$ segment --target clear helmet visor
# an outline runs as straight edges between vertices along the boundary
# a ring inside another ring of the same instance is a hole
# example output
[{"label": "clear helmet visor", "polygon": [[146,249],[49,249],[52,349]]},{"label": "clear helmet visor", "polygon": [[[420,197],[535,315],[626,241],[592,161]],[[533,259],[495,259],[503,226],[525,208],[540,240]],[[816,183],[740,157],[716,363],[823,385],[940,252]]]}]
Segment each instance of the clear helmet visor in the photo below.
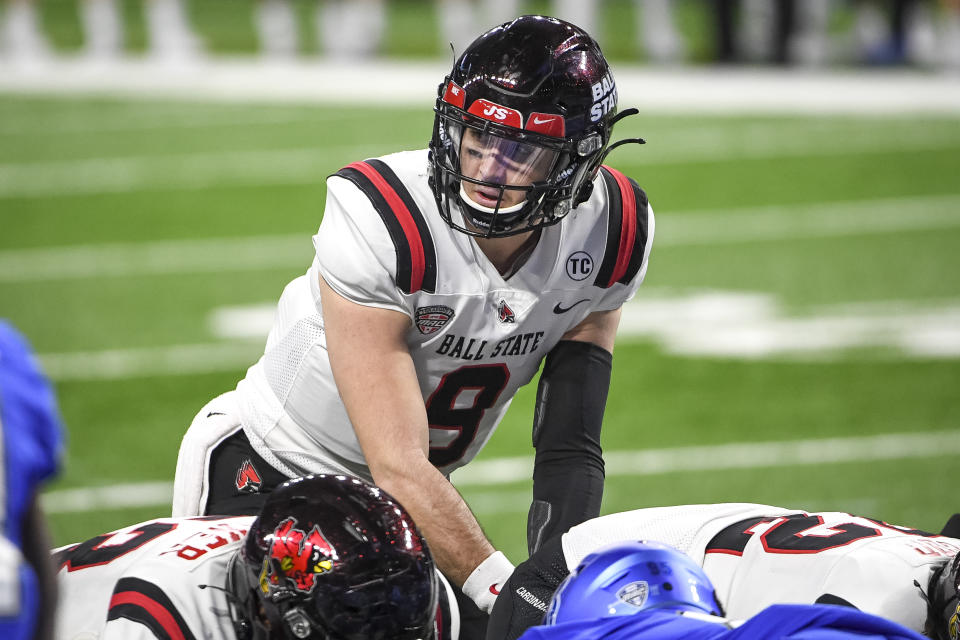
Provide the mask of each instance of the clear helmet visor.
[{"label": "clear helmet visor", "polygon": [[466,196],[472,205],[477,205],[479,209],[507,213],[520,208],[525,203],[532,185],[547,179],[554,168],[560,155],[558,150],[476,129],[457,123],[448,122],[448,134],[459,159],[459,172],[461,176],[461,197]]}]

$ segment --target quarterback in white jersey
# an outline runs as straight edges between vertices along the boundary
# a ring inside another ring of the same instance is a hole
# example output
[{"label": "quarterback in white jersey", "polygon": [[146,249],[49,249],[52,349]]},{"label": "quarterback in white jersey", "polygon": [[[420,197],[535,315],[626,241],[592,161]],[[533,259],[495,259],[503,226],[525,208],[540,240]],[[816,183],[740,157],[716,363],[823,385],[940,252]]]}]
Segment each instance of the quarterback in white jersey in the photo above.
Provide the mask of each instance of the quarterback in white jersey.
[{"label": "quarterback in white jersey", "polygon": [[448,606],[451,599],[414,526],[398,504],[377,488],[357,479],[320,475],[293,480],[274,491],[260,516],[169,518],[148,521],[55,550],[60,597],[55,636],[58,640],[218,639],[259,640],[288,638],[368,637],[374,639],[438,640],[456,638],[457,610]]},{"label": "quarterback in white jersey", "polygon": [[633,540],[659,541],[677,548],[701,565],[715,587],[726,616],[744,620],[774,603],[821,603],[846,605],[893,620],[913,630],[932,634],[939,621],[931,619],[927,592],[932,591],[932,577],[960,553],[960,539],[893,525],[878,520],[836,512],[817,513],[757,504],[733,503],[647,508],[603,516],[574,527],[519,567],[506,586],[512,597],[499,599],[490,630],[498,629],[498,638],[516,638],[529,624],[537,624],[552,591],[563,577],[591,552],[612,543]]},{"label": "quarterback in white jersey", "polygon": [[428,149],[398,153],[351,164],[328,178],[325,214],[314,240],[316,256],[307,273],[285,288],[264,355],[232,392],[211,402],[199,413],[180,446],[173,514],[244,513],[280,479],[308,472],[352,473],[382,485],[408,507],[429,541],[440,568],[482,609],[489,612],[499,586],[514,568],[490,543],[447,477],[475,457],[491,437],[515,394],[543,365],[533,431],[536,455],[529,547],[599,513],[603,479],[600,432],[621,305],[633,296],[645,275],[655,227],[645,191],[620,171],[602,164],[609,150],[628,140],[609,144],[613,123],[637,110],[616,113],[616,84],[596,41],[574,25],[544,16],[524,16],[481,35],[461,56],[438,89],[433,137]]}]

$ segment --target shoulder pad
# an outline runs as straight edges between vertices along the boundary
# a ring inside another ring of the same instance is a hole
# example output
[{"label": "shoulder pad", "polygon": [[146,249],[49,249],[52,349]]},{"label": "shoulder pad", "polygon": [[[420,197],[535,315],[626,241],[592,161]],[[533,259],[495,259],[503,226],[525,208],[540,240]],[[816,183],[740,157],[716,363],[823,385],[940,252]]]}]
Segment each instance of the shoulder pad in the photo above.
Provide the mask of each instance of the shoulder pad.
[{"label": "shoulder pad", "polygon": [[393,170],[381,160],[373,159],[353,163],[334,174],[352,182],[368,197],[387,228],[397,254],[397,285],[406,295],[421,290],[432,293],[436,290],[436,252],[426,220],[407,189]]}]

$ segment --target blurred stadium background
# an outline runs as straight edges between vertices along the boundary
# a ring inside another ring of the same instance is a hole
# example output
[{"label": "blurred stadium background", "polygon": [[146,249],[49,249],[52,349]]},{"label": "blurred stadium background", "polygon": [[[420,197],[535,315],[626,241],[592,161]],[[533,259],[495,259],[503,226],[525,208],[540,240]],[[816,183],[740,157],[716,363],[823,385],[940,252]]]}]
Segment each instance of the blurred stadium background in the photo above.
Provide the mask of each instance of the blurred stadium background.
[{"label": "blurred stadium background", "polygon": [[[677,0],[670,8],[684,54],[661,58],[638,44],[637,9],[633,2],[607,0],[597,14],[599,37],[614,65],[623,107],[637,105],[643,112],[620,125],[619,136],[644,136],[649,144],[615,153],[609,161],[644,185],[657,212],[657,235],[647,282],[625,312],[604,428],[609,475],[603,511],[682,503],[745,501],[848,511],[936,530],[957,507],[960,440],[960,91],[945,34],[956,17],[952,3],[923,3],[905,32],[927,46],[897,44],[881,26],[894,17],[889,4],[878,5],[874,48],[850,44],[865,15],[852,3],[835,2],[825,31],[828,55],[789,64],[719,64],[709,3]],[[323,48],[316,33],[315,2],[292,2],[299,45],[282,56],[265,56],[255,23],[256,4],[245,0],[194,0],[182,6],[192,39],[170,57],[153,52],[145,18],[148,1],[119,1],[123,41],[107,59],[91,55],[80,8],[73,0],[43,0],[33,8],[46,45],[27,56],[0,57],[0,310],[30,337],[57,386],[70,437],[64,472],[44,498],[58,545],[167,512],[178,441],[197,410],[211,397],[231,388],[260,353],[276,300],[286,282],[306,270],[324,204],[324,176],[357,159],[427,144],[433,93],[451,61],[435,3],[395,0],[385,3],[383,37],[365,59]],[[454,478],[495,543],[516,561],[524,559],[533,392],[523,391],[483,455]],[[527,2],[523,11],[550,12],[549,2]]]}]

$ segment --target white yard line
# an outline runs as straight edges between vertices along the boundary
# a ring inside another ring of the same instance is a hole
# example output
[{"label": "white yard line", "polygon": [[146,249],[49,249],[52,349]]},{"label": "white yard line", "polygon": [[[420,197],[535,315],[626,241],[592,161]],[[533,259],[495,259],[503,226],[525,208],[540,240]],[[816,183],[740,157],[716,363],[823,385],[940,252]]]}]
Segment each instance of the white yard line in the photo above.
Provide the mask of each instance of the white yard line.
[{"label": "white yard line", "polygon": [[[832,358],[846,348],[886,348],[907,357],[955,359],[960,356],[960,304],[955,300],[932,301],[928,303],[890,301],[847,308],[827,307],[813,309],[805,316],[792,316],[782,311],[775,298],[765,294],[722,291],[664,292],[653,290],[625,305],[618,334],[622,340],[648,340],[659,344],[666,352],[688,356],[759,359],[768,358]],[[217,308],[209,317],[210,332],[225,342],[41,354],[39,358],[47,374],[56,381],[125,379],[153,376],[175,376],[225,372],[241,373],[261,356],[265,337],[273,323],[275,304]]]},{"label": "white yard line", "polygon": [[235,371],[241,373],[256,361],[263,352],[263,339],[252,342],[233,342],[164,346],[96,351],[43,354],[39,358],[46,374],[55,380],[105,380],[155,376],[177,376]]},{"label": "white yard line", "polygon": [[57,162],[8,164],[0,166],[0,198],[23,197],[45,197],[105,193],[122,193],[150,189],[205,189],[214,186],[232,185],[241,186],[272,184],[321,184],[327,175],[338,168],[336,163],[346,158],[359,158],[375,156],[394,149],[389,143],[273,150],[203,152],[199,153],[99,158]]},{"label": "white yard line", "polygon": [[[93,65],[76,58],[60,58],[26,68],[0,67],[0,92],[25,94],[160,97],[237,102],[401,104],[432,106],[437,85],[450,69],[446,59],[419,62],[385,61],[347,63],[324,60],[303,60],[282,64],[267,64],[252,58],[220,58],[182,66],[158,64],[147,59],[126,59],[110,65]],[[950,75],[902,71],[831,70],[817,71],[740,67],[724,68],[702,67],[660,69],[627,65],[614,65],[621,105],[668,112],[725,113],[733,112],[822,114],[827,113],[865,114],[888,113],[960,113],[960,87]]]},{"label": "white yard line", "polygon": [[[879,234],[916,230],[946,229],[960,226],[960,195],[935,195],[858,201],[828,202],[793,205],[679,212],[658,211],[656,247],[709,245],[789,239]],[[26,282],[91,278],[245,271],[275,268],[307,269],[312,253],[310,237],[306,234],[177,240],[155,242],[69,246],[58,248],[0,250],[0,282]]]},{"label": "white yard line", "polygon": [[903,231],[960,227],[960,195],[948,194],[866,200],[702,211],[659,212],[653,202],[655,212],[663,214],[656,218],[656,247],[724,244],[757,241],[881,234]]},{"label": "white yard line", "polygon": [[[894,301],[809,308],[801,315],[792,315],[783,309],[774,296],[761,293],[718,291],[671,292],[652,289],[624,306],[618,333],[620,338],[656,342],[665,352],[694,357],[714,357],[748,359],[833,359],[850,349],[880,349],[896,353],[898,357],[953,359],[960,357],[960,300],[898,302]],[[265,336],[269,325],[254,335]]]},{"label": "white yard line", "polygon": [[67,489],[49,492],[41,496],[41,503],[46,513],[85,512],[112,509],[121,509],[143,507],[167,504],[171,503],[173,488],[173,482],[145,482],[143,483],[120,484],[103,487]]},{"label": "white yard line", "polygon": [[19,282],[150,275],[255,271],[273,268],[303,267],[304,272],[309,264],[313,251],[310,235],[305,233],[273,236],[247,236],[236,238],[189,239],[154,242],[96,245],[78,245],[65,247],[0,251],[0,282]]},{"label": "white yard line", "polygon": [[[760,359],[769,358],[832,359],[841,350],[855,348],[886,348],[907,357],[955,359],[960,356],[960,304],[951,300],[925,306],[917,303],[863,305],[856,309],[823,308],[813,315],[794,317],[783,313],[774,298],[763,294],[713,291],[659,295],[652,290],[648,296],[626,303],[618,335],[623,340],[648,340],[659,344],[666,352],[688,356]],[[39,357],[47,374],[56,381],[125,379],[153,376],[173,376],[228,372],[240,374],[262,354],[264,340],[276,314],[274,304],[215,309],[209,320],[212,334],[231,341],[210,343],[43,354]]]},{"label": "white yard line", "polygon": [[[960,358],[960,300],[887,301],[849,305],[830,305],[805,309],[803,315],[792,315],[770,294],[736,291],[704,290],[679,291],[651,288],[624,305],[617,337],[623,342],[645,340],[656,343],[666,352],[685,356],[748,359],[832,359],[853,348],[889,350],[901,357],[952,359]],[[218,307],[207,318],[211,334],[220,339],[246,339],[262,341],[274,324],[276,304],[264,303],[256,305]]]},{"label": "white yard line", "polygon": [[[75,159],[52,162],[31,162],[0,164],[0,198],[27,197],[52,197],[69,195],[130,192],[147,189],[199,189],[228,185],[318,184],[342,162],[386,153],[404,145],[389,141],[366,144],[296,148],[222,151]],[[950,149],[960,146],[960,127],[924,126],[920,123],[893,125],[881,134],[878,128],[822,124],[790,123],[775,126],[763,124],[747,127],[699,127],[692,131],[670,130],[648,137],[648,145],[631,153],[631,163],[660,166],[719,160],[827,156]],[[643,135],[643,125],[639,121],[634,132]]]},{"label": "white yard line", "polygon": [[170,129],[204,129],[224,127],[271,126],[296,123],[314,126],[320,122],[346,120],[352,116],[326,112],[322,115],[305,109],[265,109],[261,107],[222,105],[192,105],[181,103],[125,103],[119,107],[111,105],[95,109],[55,113],[18,113],[13,116],[5,116],[0,123],[0,136],[19,137],[48,137],[70,135],[88,136],[102,134],[166,131]]},{"label": "white yard line", "polygon": [[[960,455],[960,430],[855,437],[772,442],[737,443],[719,445],[626,451],[609,451],[605,453],[607,477],[637,476],[794,466],[869,462]],[[76,488],[50,492],[42,496],[43,507],[49,513],[59,513],[167,505],[172,496],[172,482],[147,482],[92,488]],[[489,487],[530,481],[533,464],[531,456],[476,461],[454,473],[451,480],[459,486]],[[514,510],[511,504],[521,493],[509,493],[510,500],[481,500],[478,511]]]},{"label": "white yard line", "polygon": [[[944,431],[777,442],[735,443],[719,445],[628,451],[607,451],[604,455],[607,476],[636,476],[672,473],[762,468],[766,467],[889,460],[960,454],[960,430]],[[475,462],[454,472],[452,478],[455,483],[476,486],[495,485],[529,480],[533,462],[530,455]]]}]

